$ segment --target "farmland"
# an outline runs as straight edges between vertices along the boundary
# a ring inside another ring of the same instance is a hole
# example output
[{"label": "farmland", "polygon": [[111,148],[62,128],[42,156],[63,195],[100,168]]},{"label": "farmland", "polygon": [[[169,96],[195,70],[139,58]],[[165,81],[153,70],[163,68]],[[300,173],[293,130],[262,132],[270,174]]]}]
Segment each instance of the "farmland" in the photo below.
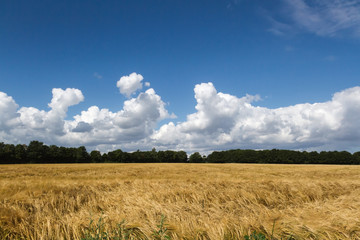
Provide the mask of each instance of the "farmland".
[{"label": "farmland", "polygon": [[82,239],[88,229],[90,220],[97,221],[101,218],[105,230],[109,232],[124,220],[124,226],[129,229],[135,229],[148,239],[152,239],[154,229],[157,229],[162,215],[166,217],[165,221],[170,239],[241,239],[255,230],[270,236],[274,225],[274,237],[279,239],[292,236],[296,239],[360,239],[360,166],[300,165],[232,164],[94,164],[0,165],[0,238],[19,239]]}]

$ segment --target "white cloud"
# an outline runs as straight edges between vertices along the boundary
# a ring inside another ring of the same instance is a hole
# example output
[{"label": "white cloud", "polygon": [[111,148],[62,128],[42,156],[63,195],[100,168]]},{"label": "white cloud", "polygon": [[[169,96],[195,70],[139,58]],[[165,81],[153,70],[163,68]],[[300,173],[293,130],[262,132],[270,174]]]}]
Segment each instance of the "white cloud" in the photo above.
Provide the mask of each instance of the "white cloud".
[{"label": "white cloud", "polygon": [[[124,76],[120,78],[121,79],[117,82],[117,86],[119,89],[121,94],[125,95],[125,96],[129,97],[138,90],[142,89],[142,84],[143,76],[134,72],[135,73],[132,73],[128,76]],[[147,87],[150,84],[146,83],[145,83]]]},{"label": "white cloud", "polygon": [[313,33],[320,36],[332,37],[343,34],[349,34],[356,37],[360,37],[360,1],[356,0],[352,1],[328,0],[318,0],[314,1],[300,0],[284,0],[286,8],[283,12],[282,21],[276,20],[271,16],[269,18],[273,26],[268,30],[277,35],[283,35],[290,32],[297,31],[304,31]]},{"label": "white cloud", "polygon": [[73,145],[77,146],[82,145],[92,146],[101,145],[105,148],[111,149],[113,145],[125,144],[131,146],[135,146],[149,137],[153,132],[158,122],[166,118],[173,117],[167,111],[165,107],[166,105],[156,93],[153,88],[141,93],[135,98],[130,99],[124,102],[124,108],[118,112],[112,112],[107,109],[100,109],[96,106],[92,106],[87,110],[78,115],[74,116],[72,120],[65,120],[66,115],[69,107],[83,101],[84,97],[79,89],[68,89],[64,90],[56,88],[52,90],[53,98],[49,104],[50,110],[46,111],[31,107],[19,107],[12,98],[8,96],[4,93],[0,92],[0,141],[19,143],[24,143],[34,140],[38,140],[43,141],[48,144],[67,145]]},{"label": "white cloud", "polygon": [[196,102],[195,112],[188,115],[186,121],[176,123],[170,122],[157,129],[159,121],[174,117],[166,109],[166,105],[152,88],[140,93],[138,96],[125,101],[123,109],[117,112],[93,106],[70,119],[65,119],[69,107],[83,101],[84,97],[79,89],[53,89],[53,98],[49,104],[50,110],[46,111],[31,107],[19,107],[11,97],[4,93],[0,92],[0,140],[9,143],[27,143],[32,140],[39,140],[49,144],[72,146],[86,145],[90,150],[95,148],[105,151],[120,148],[127,151],[139,149],[171,149],[207,152],[220,149],[241,148],[263,149],[268,148],[346,150],[359,148],[360,136],[359,120],[360,116],[360,87],[351,88],[335,93],[330,101],[319,103],[307,103],[273,109],[252,105],[261,97],[249,95],[240,98],[229,94],[218,92],[212,83],[202,83],[195,86],[194,90]]},{"label": "white cloud", "polygon": [[35,134],[43,135],[42,138],[48,139],[53,139],[57,137],[65,134],[64,127],[65,122],[64,119],[67,115],[68,107],[75,105],[79,103],[84,100],[84,96],[80,90],[71,88],[64,90],[55,87],[52,91],[53,96],[51,102],[47,105],[52,109],[47,112],[43,110],[39,110],[35,108],[31,107],[23,107],[18,111],[20,114],[20,119],[22,126],[23,132],[30,135]]},{"label": "white cloud", "polygon": [[74,116],[74,120],[66,121],[66,128],[68,129],[68,133],[61,140],[69,144],[74,144],[79,143],[86,145],[109,144],[107,145],[130,143],[140,141],[149,137],[153,132],[156,127],[156,124],[163,119],[171,117],[165,108],[165,104],[152,88],[146,91],[141,93],[135,98],[130,99],[124,102],[124,108],[118,112],[112,112],[107,109],[100,109],[96,106],[92,106],[86,111],[82,111],[80,115]]},{"label": "white cloud", "polygon": [[90,124],[82,121],[81,121],[77,123],[76,127],[72,129],[72,132],[88,132],[92,130],[93,128]]},{"label": "white cloud", "polygon": [[65,90],[54,88],[52,92],[53,93],[53,97],[49,106],[51,110],[47,112],[46,111],[37,109],[33,107],[22,107],[18,110],[18,106],[12,98],[3,93],[0,93],[1,102],[0,107],[0,130],[2,138],[2,141],[11,142],[24,143],[34,139],[47,141],[48,142],[55,143],[57,138],[66,134],[64,127],[66,114],[69,106],[75,105],[84,100],[84,98],[80,90],[76,89],[71,89],[69,88]]},{"label": "white cloud", "polygon": [[19,115],[17,112],[18,105],[15,102],[12,97],[8,96],[6,93],[0,92],[0,130],[6,130],[6,131],[15,126],[18,124],[18,119]]},{"label": "white cloud", "polygon": [[[336,146],[342,148],[359,147],[358,142],[351,139],[360,139],[359,123],[355,120],[360,114],[360,87],[351,88],[335,94],[332,100],[328,102],[311,104],[307,103],[276,109],[271,109],[253,106],[251,101],[258,100],[257,96],[248,96],[240,98],[227,94],[217,92],[212,83],[196,85],[194,90],[197,103],[195,113],[188,115],[187,121],[178,124],[170,123],[163,126],[151,136],[158,143],[164,145],[170,143],[172,147],[193,150],[201,150],[205,151],[218,149],[239,148],[252,148],[256,149],[269,148],[280,148],[305,149],[311,146],[320,147]],[[344,145],[345,141],[348,146]]]},{"label": "white cloud", "polygon": [[53,97],[51,101],[48,105],[52,110],[57,112],[60,114],[66,114],[68,107],[75,105],[79,103],[84,100],[84,97],[81,91],[77,89],[72,88],[68,88],[65,90],[63,90],[59,88],[54,88],[52,91]]}]

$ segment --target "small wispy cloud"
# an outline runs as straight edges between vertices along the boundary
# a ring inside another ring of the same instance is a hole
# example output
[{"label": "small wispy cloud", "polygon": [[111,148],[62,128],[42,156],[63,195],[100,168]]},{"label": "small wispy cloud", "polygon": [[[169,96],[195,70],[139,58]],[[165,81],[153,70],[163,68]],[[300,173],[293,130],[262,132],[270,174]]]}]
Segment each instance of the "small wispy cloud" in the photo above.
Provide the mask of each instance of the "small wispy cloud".
[{"label": "small wispy cloud", "polygon": [[288,45],[286,46],[285,46],[284,50],[287,52],[293,52],[294,51],[294,47]]},{"label": "small wispy cloud", "polygon": [[332,55],[329,55],[325,57],[324,60],[329,62],[333,62],[337,60],[337,58],[336,57]]},{"label": "small wispy cloud", "polygon": [[273,34],[278,36],[282,36],[289,35],[293,30],[291,26],[291,25],[278,21],[271,16],[268,16],[267,18],[271,24],[273,26],[267,30]]},{"label": "small wispy cloud", "polygon": [[282,0],[285,4],[282,12],[281,13],[281,20],[272,16],[268,17],[272,26],[268,30],[276,35],[284,35],[292,31],[301,32],[309,32],[319,36],[327,37],[344,36],[360,37],[360,0],[347,1],[333,0],[317,0],[313,1],[301,0]]},{"label": "small wispy cloud", "polygon": [[93,74],[94,77],[98,79],[102,79],[103,77],[103,76],[96,72]]},{"label": "small wispy cloud", "polygon": [[242,1],[240,0],[232,0],[228,1],[228,2],[226,6],[227,9],[231,10],[232,9],[236,6]]}]

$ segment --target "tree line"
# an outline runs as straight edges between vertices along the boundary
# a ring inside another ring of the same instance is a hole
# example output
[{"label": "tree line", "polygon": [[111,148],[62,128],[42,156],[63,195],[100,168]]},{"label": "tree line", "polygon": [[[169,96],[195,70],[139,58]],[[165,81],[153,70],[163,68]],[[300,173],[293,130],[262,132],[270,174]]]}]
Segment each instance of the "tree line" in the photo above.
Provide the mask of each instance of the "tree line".
[{"label": "tree line", "polygon": [[356,165],[360,164],[360,152],[356,152],[352,154],[346,151],[332,151],[312,152],[274,149],[272,150],[242,150],[242,149],[222,151],[215,151],[207,156],[203,156],[198,152],[191,154],[189,158],[186,152],[182,151],[158,151],[154,148],[150,151],[136,151],[131,153],[125,152],[120,149],[101,154],[98,150],[94,150],[89,153],[83,145],[77,148],[69,147],[59,147],[55,145],[48,146],[41,142],[37,141],[31,141],[28,145],[20,144],[16,145],[0,142],[0,164],[38,163],[133,163],[195,163],[261,163],[284,164],[349,164]]},{"label": "tree line", "polygon": [[263,150],[259,151],[255,150],[241,150],[237,149],[239,150],[218,151],[213,152],[206,157],[206,162],[211,163],[259,163],[282,164],[345,164],[356,165],[360,164],[360,152],[356,152],[352,154],[346,151],[324,151],[318,152],[314,151],[310,152],[303,151],[303,152],[298,151],[274,149],[270,150]]},{"label": "tree line", "polygon": [[0,164],[10,164],[33,163],[104,163],[108,162],[119,163],[152,163],[161,162],[176,163],[187,162],[188,158],[186,152],[182,151],[156,151],[155,148],[150,151],[138,151],[130,153],[117,150],[102,154],[99,151],[95,150],[88,153],[85,147],[81,146],[77,148],[69,147],[59,147],[55,145],[48,146],[41,142],[37,141],[31,141],[29,145],[19,144],[17,145],[0,143]]}]

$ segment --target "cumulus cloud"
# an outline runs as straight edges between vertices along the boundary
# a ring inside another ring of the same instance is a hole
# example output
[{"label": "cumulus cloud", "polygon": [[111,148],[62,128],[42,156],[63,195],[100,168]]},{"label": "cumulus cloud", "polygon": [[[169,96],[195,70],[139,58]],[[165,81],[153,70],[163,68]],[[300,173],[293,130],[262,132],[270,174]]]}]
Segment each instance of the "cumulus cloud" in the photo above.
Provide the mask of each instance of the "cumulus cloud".
[{"label": "cumulus cloud", "polygon": [[57,137],[62,136],[66,134],[64,127],[66,114],[69,107],[79,103],[85,99],[80,90],[69,88],[65,90],[54,88],[52,92],[53,96],[49,106],[51,109],[48,111],[40,110],[33,107],[22,107],[18,109],[19,107],[12,98],[3,93],[0,92],[0,129],[1,141],[23,143],[35,139],[42,140],[46,140],[49,142],[54,142]]},{"label": "cumulus cloud", "polygon": [[[120,78],[121,79],[117,82],[117,86],[119,89],[121,94],[125,95],[125,96],[129,97],[138,90],[142,89],[143,85],[142,80],[143,80],[143,76],[134,72],[135,73],[132,73],[128,76],[124,76]],[[145,83],[146,86],[150,86],[150,84],[149,83]]]},{"label": "cumulus cloud", "polygon": [[88,132],[92,130],[93,128],[90,124],[82,121],[81,121],[77,123],[76,127],[72,129],[72,132]]},{"label": "cumulus cloud", "polygon": [[268,30],[277,35],[283,35],[290,32],[297,31],[304,31],[313,33],[319,36],[333,37],[342,34],[349,34],[356,37],[360,37],[360,1],[357,0],[353,1],[325,0],[308,1],[306,0],[283,0],[286,9],[283,11],[282,20],[275,20],[275,18],[271,16],[269,18],[273,26]]},{"label": "cumulus cloud", "polygon": [[64,127],[65,123],[64,119],[67,115],[68,108],[79,103],[84,100],[84,96],[80,90],[72,88],[68,88],[64,90],[59,88],[54,88],[52,91],[53,96],[51,102],[47,105],[52,109],[46,112],[46,111],[37,109],[32,107],[22,107],[18,112],[20,115],[19,120],[20,118],[21,125],[20,129],[26,134],[30,136],[34,134],[43,135],[41,138],[52,138],[52,139],[65,134]]},{"label": "cumulus cloud", "polygon": [[135,98],[130,99],[124,102],[124,108],[117,112],[112,112],[108,109],[101,109],[97,106],[93,106],[84,111],[79,114],[74,116],[72,120],[65,120],[67,112],[69,107],[83,101],[84,97],[79,89],[52,89],[53,96],[51,102],[48,104],[51,109],[48,111],[40,110],[33,107],[19,107],[13,99],[0,91],[0,141],[16,143],[25,143],[35,139],[43,141],[48,144],[74,146],[84,145],[94,147],[98,145],[102,145],[104,150],[114,148],[120,144],[125,144],[129,146],[134,146],[145,141],[153,132],[158,122],[162,120],[173,116],[166,111],[166,105],[161,98],[154,90],[150,88],[146,91],[141,93]]},{"label": "cumulus cloud", "polygon": [[122,110],[116,112],[96,106],[92,106],[71,118],[66,117],[68,108],[83,101],[84,97],[79,89],[52,89],[53,96],[49,104],[50,110],[46,111],[31,107],[19,107],[11,96],[0,92],[0,140],[9,143],[26,143],[32,140],[39,140],[49,144],[72,146],[84,145],[91,149],[97,149],[107,151],[120,148],[127,151],[152,148],[207,152],[215,150],[238,148],[267,149],[271,148],[333,150],[345,150],[358,149],[360,138],[360,87],[354,87],[335,93],[329,101],[318,103],[305,103],[273,109],[257,106],[252,103],[261,99],[256,95],[247,95],[239,97],[217,91],[214,85],[210,82],[196,85],[194,89],[196,104],[194,113],[188,115],[185,121],[176,123],[172,122],[158,126],[161,120],[172,118],[174,114],[169,114],[161,97],[151,88],[124,102],[124,106]]},{"label": "cumulus cloud", "polygon": [[176,148],[195,150],[207,150],[237,148],[252,148],[256,149],[277,148],[306,149],[310,147],[322,147],[335,146],[344,148],[344,141],[356,148],[357,142],[352,140],[360,138],[359,122],[354,119],[360,115],[360,87],[351,88],[335,94],[330,102],[309,104],[309,103],[274,109],[270,109],[252,105],[252,102],[258,100],[259,96],[247,96],[240,98],[219,92],[215,88],[212,83],[203,83],[195,86],[196,112],[187,116],[187,121],[176,124],[171,122],[163,126],[153,134],[152,138],[159,144],[165,145],[169,144]]},{"label": "cumulus cloud", "polygon": [[0,92],[0,127],[5,128],[13,126],[17,124],[16,118],[18,117],[18,113],[16,111],[18,107],[18,106],[15,102],[12,97],[8,96],[6,93]]},{"label": "cumulus cloud", "polygon": [[63,90],[59,88],[53,88],[52,93],[53,97],[51,101],[48,105],[52,110],[53,111],[59,112],[61,114],[66,114],[68,107],[75,105],[84,100],[84,97],[81,91],[77,89],[72,88],[68,88],[65,90]]},{"label": "cumulus cloud", "polygon": [[[143,140],[150,136],[156,127],[157,122],[171,116],[166,109],[165,104],[152,88],[146,91],[141,93],[135,98],[130,99],[124,102],[124,108],[117,112],[112,112],[107,109],[100,109],[96,106],[92,106],[86,111],[82,111],[81,114],[74,116],[74,120],[70,121],[67,121],[67,128],[73,130],[62,139],[70,144],[75,144],[79,142],[86,145],[107,144],[120,144]],[[79,131],[79,123],[81,127],[86,126],[86,131]]]}]

